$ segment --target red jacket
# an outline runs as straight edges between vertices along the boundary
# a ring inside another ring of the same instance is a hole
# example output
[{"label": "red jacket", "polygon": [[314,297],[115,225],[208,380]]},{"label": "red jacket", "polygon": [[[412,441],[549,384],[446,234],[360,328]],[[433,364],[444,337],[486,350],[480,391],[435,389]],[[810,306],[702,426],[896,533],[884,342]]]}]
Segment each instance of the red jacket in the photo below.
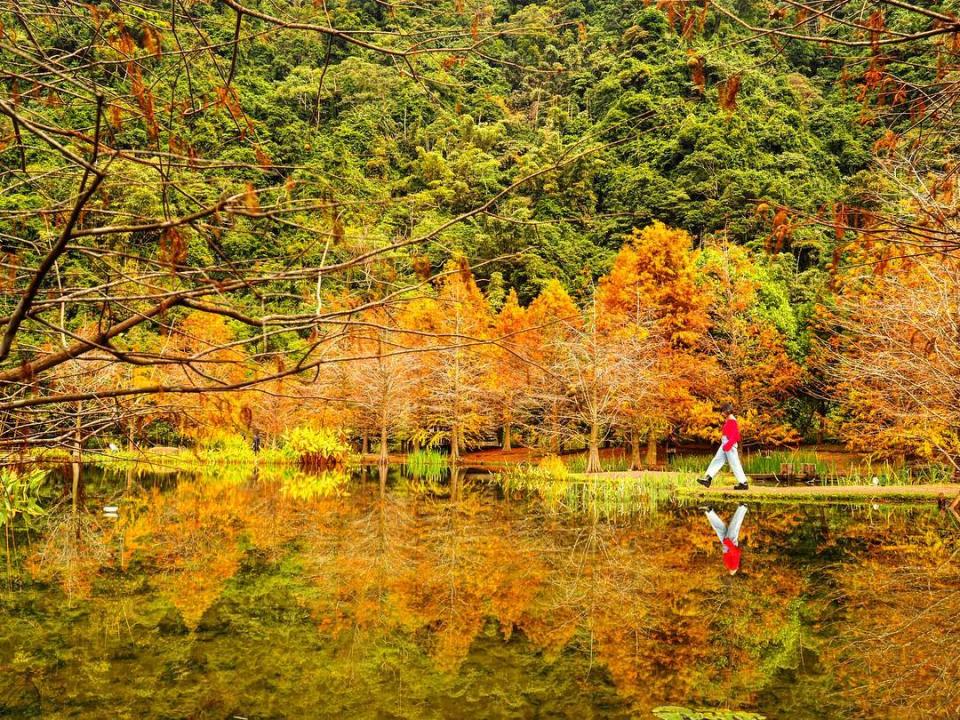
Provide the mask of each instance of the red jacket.
[{"label": "red jacket", "polygon": [[740,435],[737,420],[730,416],[725,422],[722,428],[722,435],[726,437],[726,442],[723,446],[723,450],[726,452],[730,451],[733,447],[740,439]]},{"label": "red jacket", "polygon": [[733,541],[728,538],[723,540],[724,549],[723,558],[723,562],[727,569],[733,571],[739,568],[741,556],[741,551],[737,545],[733,543]]}]

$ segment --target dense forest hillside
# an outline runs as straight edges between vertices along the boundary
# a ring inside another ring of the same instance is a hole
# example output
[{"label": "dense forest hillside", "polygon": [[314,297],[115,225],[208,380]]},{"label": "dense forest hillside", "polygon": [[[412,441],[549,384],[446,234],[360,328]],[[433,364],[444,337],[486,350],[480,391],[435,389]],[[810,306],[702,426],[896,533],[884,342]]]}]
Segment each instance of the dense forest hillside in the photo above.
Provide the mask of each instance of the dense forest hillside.
[{"label": "dense forest hillside", "polygon": [[350,437],[458,448],[492,436],[559,449],[613,440],[654,449],[659,440],[714,437],[718,404],[733,400],[755,442],[839,439],[870,450],[955,458],[956,339],[947,326],[956,306],[953,248],[952,84],[957,50],[955,17],[947,6],[882,5],[871,14],[843,3],[828,12],[796,3],[546,2],[219,1],[0,3],[0,239],[3,245],[2,440],[9,449],[37,444],[82,444],[141,434],[152,442],[193,442],[224,434],[278,438],[298,424],[334,427]]},{"label": "dense forest hillside", "polygon": [[[757,58],[735,44],[739,33],[728,28],[707,28],[693,41],[685,42],[662,9],[611,2],[463,9],[451,5],[429,21],[454,28],[468,19],[504,36],[485,41],[479,55],[436,54],[421,60],[415,73],[380,54],[314,36],[276,43],[265,38],[242,48],[231,101],[184,127],[182,141],[204,159],[274,166],[272,178],[225,172],[240,179],[293,182],[330,197],[344,234],[389,240],[463,213],[578,143],[607,144],[555,176],[512,191],[504,215],[526,226],[487,216],[456,230],[427,253],[436,267],[454,250],[479,261],[523,251],[524,256],[490,264],[477,274],[484,278],[496,271],[527,302],[554,276],[578,295],[603,271],[631,228],[657,220],[689,231],[698,242],[720,236],[757,248],[770,245],[770,219],[756,209],[759,201],[814,213],[841,198],[850,179],[869,168],[877,128],[856,121],[861,109],[854,92],[839,83],[840,62],[817,64],[804,57]],[[775,249],[793,253],[803,269],[820,266],[831,236],[813,229],[774,241]],[[333,24],[369,28],[394,26],[368,6],[331,8]],[[229,42],[235,21],[231,8],[201,8],[211,41]],[[193,83],[199,96],[213,96],[222,79],[213,68],[193,68]],[[145,128],[131,126],[126,141],[131,147],[149,143]],[[738,77],[738,91],[724,91],[724,82]],[[225,68],[230,60],[229,46],[218,60]],[[156,88],[158,99],[171,91]]]}]

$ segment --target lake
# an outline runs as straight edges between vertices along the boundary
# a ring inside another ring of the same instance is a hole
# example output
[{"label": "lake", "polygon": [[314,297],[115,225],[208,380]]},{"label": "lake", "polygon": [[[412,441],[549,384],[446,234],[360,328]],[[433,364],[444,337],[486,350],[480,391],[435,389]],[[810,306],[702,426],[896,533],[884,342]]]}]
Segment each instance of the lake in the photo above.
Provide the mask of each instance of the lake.
[{"label": "lake", "polygon": [[[48,500],[53,508],[42,529],[18,533],[0,598],[0,716],[7,718],[667,718],[886,718],[960,718],[960,529],[933,506],[760,503],[744,495],[747,511],[740,534],[741,570],[729,575],[718,538],[701,508],[666,497],[611,501],[598,486],[516,488],[479,473],[415,478],[396,468],[310,476],[296,471],[219,469],[201,473],[110,472],[89,469],[76,513],[67,498]],[[728,521],[736,504],[717,505],[718,517]],[[105,504],[118,506],[116,519],[103,514]]]}]

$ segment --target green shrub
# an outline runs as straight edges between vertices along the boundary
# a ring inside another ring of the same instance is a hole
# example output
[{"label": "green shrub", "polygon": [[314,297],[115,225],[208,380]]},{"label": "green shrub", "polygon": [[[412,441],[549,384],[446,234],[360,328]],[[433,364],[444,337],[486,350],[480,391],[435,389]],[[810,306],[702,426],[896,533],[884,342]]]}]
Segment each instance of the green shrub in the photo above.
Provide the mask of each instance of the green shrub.
[{"label": "green shrub", "polygon": [[218,433],[217,435],[205,440],[198,446],[196,455],[203,460],[210,462],[251,462],[255,455],[250,440],[242,435],[234,433]]},{"label": "green shrub", "polygon": [[301,464],[320,466],[344,465],[350,457],[350,448],[337,431],[329,428],[314,429],[310,427],[298,426],[286,432],[283,438],[283,445],[286,450],[295,454]]},{"label": "green shrub", "polygon": [[295,449],[284,444],[283,446],[274,448],[265,448],[260,451],[259,456],[260,463],[271,465],[281,465],[296,464],[299,459],[299,455]]},{"label": "green shrub", "polygon": [[539,460],[536,467],[537,474],[541,477],[548,479],[566,479],[570,472],[570,469],[563,459],[555,455],[549,455]]}]

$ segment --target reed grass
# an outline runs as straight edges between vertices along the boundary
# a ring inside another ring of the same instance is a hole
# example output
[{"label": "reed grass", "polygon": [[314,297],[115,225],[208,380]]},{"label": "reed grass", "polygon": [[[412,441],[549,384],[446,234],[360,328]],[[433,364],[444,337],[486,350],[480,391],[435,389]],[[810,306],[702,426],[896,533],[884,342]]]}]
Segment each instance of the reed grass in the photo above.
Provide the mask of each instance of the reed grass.
[{"label": "reed grass", "polygon": [[838,486],[871,485],[886,486],[935,484],[954,482],[954,472],[951,467],[937,464],[920,467],[905,465],[897,465],[886,462],[875,463],[866,462],[850,468],[846,472],[828,475],[823,478],[824,484]]},{"label": "reed grass", "polygon": [[[791,463],[798,473],[804,464],[815,465],[818,475],[837,472],[836,463],[829,463],[820,457],[817,452],[801,450],[797,451],[748,452],[741,453],[741,461],[746,474],[779,474],[782,464]],[[683,472],[703,473],[713,458],[713,454],[698,453],[673,456],[668,462],[668,469]]]},{"label": "reed grass", "polygon": [[[601,467],[603,472],[625,472],[630,470],[631,463],[630,457],[625,453],[601,457]],[[575,455],[568,455],[563,457],[563,461],[570,473],[586,473],[587,457],[586,453],[580,453]]]}]

